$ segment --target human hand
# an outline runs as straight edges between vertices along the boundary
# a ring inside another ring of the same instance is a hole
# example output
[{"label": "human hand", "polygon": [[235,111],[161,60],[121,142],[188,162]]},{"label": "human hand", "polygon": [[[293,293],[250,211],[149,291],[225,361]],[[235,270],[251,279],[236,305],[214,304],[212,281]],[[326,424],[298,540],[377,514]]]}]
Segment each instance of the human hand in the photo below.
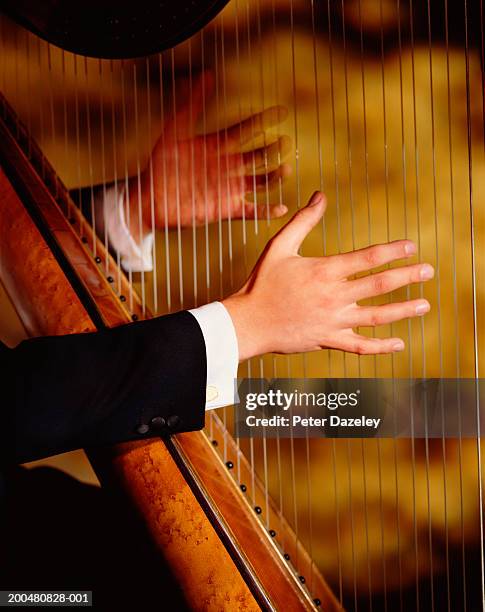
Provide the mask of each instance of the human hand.
[{"label": "human hand", "polygon": [[[191,97],[179,112],[165,122],[162,134],[155,145],[148,165],[140,176],[143,234],[151,229],[151,194],[153,190],[155,227],[162,228],[188,227],[228,219],[266,217],[268,211],[266,205],[257,206],[245,198],[250,194],[270,187],[291,172],[291,166],[280,162],[289,151],[291,140],[286,136],[267,140],[265,130],[282,122],[288,114],[284,107],[275,106],[253,115],[237,124],[206,135],[194,135],[195,126],[212,86],[212,76],[206,72],[194,85]],[[138,228],[138,177],[133,177],[130,182],[129,194],[134,228]],[[286,205],[269,205],[269,215],[273,218],[283,216],[287,211]],[[265,145],[258,148],[254,146],[255,140],[260,140],[264,134]]]},{"label": "human hand", "polygon": [[350,276],[415,254],[416,248],[412,241],[403,240],[377,245],[350,253],[324,257],[301,257],[298,251],[305,237],[321,218],[326,208],[326,199],[320,192],[316,192],[306,207],[302,209],[270,240],[247,281],[240,291],[228,297],[223,303],[231,316],[236,330],[240,361],[268,352],[285,353],[304,352],[330,348],[361,354],[389,353],[404,350],[404,342],[399,338],[372,338],[355,333],[352,328],[381,325],[424,314],[430,310],[430,304],[424,299],[374,306],[359,306],[357,301],[390,292],[409,284],[429,280],[435,274],[430,264],[415,264],[388,270],[353,280],[347,280]]}]

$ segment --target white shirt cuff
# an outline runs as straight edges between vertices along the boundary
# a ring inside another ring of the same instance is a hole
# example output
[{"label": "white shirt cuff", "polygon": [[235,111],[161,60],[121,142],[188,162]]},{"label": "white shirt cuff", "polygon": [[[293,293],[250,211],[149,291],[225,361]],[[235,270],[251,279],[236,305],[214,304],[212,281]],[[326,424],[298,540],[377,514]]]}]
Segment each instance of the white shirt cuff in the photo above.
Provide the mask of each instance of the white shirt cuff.
[{"label": "white shirt cuff", "polygon": [[130,232],[126,222],[126,218],[124,208],[124,196],[125,190],[123,185],[115,184],[106,190],[103,203],[103,216],[109,242],[112,249],[120,254],[120,258],[121,264],[125,271],[130,272],[153,271],[153,254],[154,236],[152,232],[144,235],[140,242],[136,241]]},{"label": "white shirt cuff", "polygon": [[206,347],[207,367],[206,410],[232,405],[238,401],[235,389],[239,356],[236,332],[230,315],[221,302],[214,302],[189,311],[196,319],[202,331]]}]

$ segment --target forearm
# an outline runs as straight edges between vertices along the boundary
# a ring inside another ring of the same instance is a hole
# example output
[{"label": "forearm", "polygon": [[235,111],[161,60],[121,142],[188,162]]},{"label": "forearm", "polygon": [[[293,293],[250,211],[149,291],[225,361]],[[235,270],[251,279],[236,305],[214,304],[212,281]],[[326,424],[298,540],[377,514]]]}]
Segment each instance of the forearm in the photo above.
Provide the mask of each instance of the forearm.
[{"label": "forearm", "polygon": [[5,379],[8,401],[6,411],[10,424],[2,428],[2,460],[12,462],[21,462],[85,446],[140,439],[149,436],[203,428],[206,387],[206,362],[205,345],[200,327],[192,315],[184,312],[96,333],[28,340],[11,350],[5,365],[9,377]]}]

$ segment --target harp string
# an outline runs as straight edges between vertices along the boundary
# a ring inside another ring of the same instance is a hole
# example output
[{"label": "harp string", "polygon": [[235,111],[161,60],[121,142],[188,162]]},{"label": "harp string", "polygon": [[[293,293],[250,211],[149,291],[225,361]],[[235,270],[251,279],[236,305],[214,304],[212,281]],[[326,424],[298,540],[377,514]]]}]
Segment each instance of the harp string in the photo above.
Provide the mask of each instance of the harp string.
[{"label": "harp string", "polygon": [[[414,36],[414,11],[413,0],[410,0],[410,15],[411,59],[412,83],[413,115],[414,159],[415,190],[418,258],[421,261],[422,255],[420,213],[420,185],[419,162],[418,137],[417,129],[418,129],[416,99],[415,45]],[[412,472],[413,488],[413,506],[415,537],[416,559],[416,601],[418,612],[420,608],[419,558],[418,547],[418,531],[416,485],[415,471],[416,463],[416,447],[413,428],[411,437],[413,473]],[[424,342],[424,322],[421,318],[420,322],[422,366],[422,373],[423,379],[426,375],[425,347]],[[426,464],[426,475],[427,481],[429,476],[428,465],[428,461]],[[420,298],[424,297],[420,288]]]},{"label": "harp string", "polygon": [[[447,94],[447,116],[449,164],[451,221],[452,253],[452,273],[453,295],[454,330],[456,339],[455,346],[455,375],[458,380],[461,376],[460,351],[460,334],[458,304],[457,275],[457,260],[456,237],[454,182],[452,126],[451,119],[450,61],[449,28],[449,13],[448,0],[444,0],[445,26],[446,70]],[[467,612],[467,591],[464,512],[463,497],[464,493],[463,486],[463,461],[462,456],[463,450],[461,412],[461,395],[457,384],[456,398],[458,415],[458,449],[459,483],[460,524],[461,538],[461,556],[463,591],[463,611]],[[447,548],[449,539],[447,530]]]},{"label": "harp string", "polygon": [[[94,178],[93,173],[92,150],[91,117],[91,102],[89,93],[90,85],[88,73],[88,59],[84,56],[84,76],[85,98],[85,107],[87,134],[88,161],[89,191],[89,210],[93,227],[95,231],[92,236],[92,244],[91,249],[95,258],[97,254],[97,250],[95,234],[97,230],[97,225],[96,212],[94,204]],[[54,125],[52,125],[52,130],[54,130]],[[50,69],[50,61],[49,63],[49,71]]]},{"label": "harp string", "polygon": [[[103,202],[106,201],[107,189],[106,162],[105,127],[105,122],[104,109],[105,103],[104,80],[104,62],[99,58],[98,65],[99,107],[100,127],[101,162],[101,182],[102,186]],[[109,251],[107,226],[103,219],[102,224],[103,228],[103,232],[102,236],[105,250],[104,271],[106,277],[109,273],[108,265],[109,259]],[[103,211],[101,214],[102,218],[103,218]]]},{"label": "harp string", "polygon": [[[139,122],[138,99],[137,68],[136,63],[133,63],[133,87],[134,109],[135,135],[135,148],[136,168],[137,190],[137,199],[136,197],[138,227],[136,231],[139,237],[139,247],[142,251],[143,233],[144,226],[142,216],[142,200],[141,177],[140,150]],[[141,287],[142,313],[144,317],[146,313],[146,298],[145,275],[143,267],[140,273]]]},{"label": "harp string", "polygon": [[[291,54],[291,76],[293,115],[294,143],[295,176],[296,192],[296,205],[298,211],[301,207],[300,176],[300,154],[297,111],[298,105],[296,79],[296,63],[295,40],[294,15],[294,1],[290,0],[289,6],[290,12],[290,32]],[[298,555],[299,552],[298,547],[300,523],[298,512],[299,507],[297,494],[296,477],[295,442],[293,435],[293,431],[290,429],[292,487],[293,493],[293,501],[295,544],[295,566],[298,570],[298,564],[299,560]],[[302,355],[303,376],[306,377],[306,360],[305,355]]]},{"label": "harp string", "polygon": [[[113,160],[113,171],[115,206],[115,213],[118,217],[120,213],[120,194],[119,187],[118,164],[117,145],[116,147],[117,137],[116,112],[114,91],[115,83],[113,60],[109,60],[110,85],[111,109],[112,150]],[[121,256],[118,245],[115,250],[116,266],[117,275],[116,273],[117,293],[121,294]]]},{"label": "harp string", "polygon": [[[428,0],[427,6],[428,20],[428,40],[430,84],[432,151],[434,220],[435,237],[436,277],[438,317],[438,342],[439,364],[439,377],[442,378],[444,374],[443,365],[442,317],[441,316],[441,280],[440,276],[441,270],[439,233],[437,203],[437,175],[435,124],[435,114],[433,80],[432,32],[431,27],[431,7],[430,0]],[[443,394],[440,394],[441,411],[442,421],[442,433],[441,442],[443,477],[443,503],[445,534],[445,552],[446,582],[448,610],[450,606],[450,583],[449,560],[448,521],[447,502],[448,504],[447,489],[447,472],[446,463],[444,401]]]},{"label": "harp string", "polygon": [[[152,156],[150,153],[148,164],[150,187],[150,227],[153,238],[152,254],[153,272],[151,280],[152,284],[153,300],[153,310],[156,315],[158,312],[158,272],[157,249],[157,237],[155,221],[155,203],[154,182],[153,161]],[[152,113],[151,90],[150,65],[150,59],[147,57],[145,61],[145,69],[147,88],[147,122],[148,120],[147,131],[148,141],[152,146]],[[197,295],[195,285],[194,290],[194,295]],[[163,126],[160,127],[163,131]]]},{"label": "harp string", "polygon": [[176,191],[175,195],[176,207],[176,220],[178,267],[179,297],[180,308],[184,308],[184,289],[183,266],[182,241],[181,230],[180,203],[180,172],[179,163],[178,132],[179,128],[177,119],[177,98],[175,76],[175,52],[173,48],[170,50],[172,97],[172,110],[173,134],[170,135],[173,140],[172,144],[175,167],[175,187]]},{"label": "harp string", "polygon": [[[259,91],[260,95],[259,108],[264,111],[265,105],[264,71],[263,58],[263,53],[261,33],[261,8],[260,1],[257,0],[255,9],[256,13],[257,39],[258,61],[259,83]],[[262,468],[264,489],[263,493],[264,497],[264,518],[266,529],[269,530],[269,488],[267,440],[264,436],[261,441],[263,466]],[[260,238],[262,238],[266,241],[268,237],[269,221],[269,186],[267,181],[264,187],[266,210],[266,224],[261,224],[262,229]],[[260,375],[261,379],[265,378],[265,362],[263,357],[259,357],[259,361]],[[263,152],[265,172],[267,175],[268,167],[266,153]],[[263,142],[262,146],[266,147],[266,134],[263,132]],[[255,154],[253,157],[253,162],[254,172],[256,172]],[[258,199],[256,199],[255,205],[256,209]],[[261,213],[261,219],[264,217]]]},{"label": "harp string", "polygon": [[478,476],[480,547],[480,564],[482,609],[485,610],[485,565],[484,542],[483,507],[483,493],[481,447],[480,409],[479,376],[479,363],[477,313],[476,263],[475,246],[474,194],[473,173],[471,117],[470,71],[469,52],[468,2],[468,1],[464,0],[465,40],[466,103],[467,131],[469,194],[470,224],[469,228],[471,244],[471,265],[472,295],[473,336],[474,346],[474,356],[475,399],[477,430],[477,441],[476,439]]},{"label": "harp string", "polygon": [[[369,175],[368,133],[367,122],[367,108],[364,62],[364,35],[362,9],[362,0],[359,0],[358,5],[359,24],[360,72],[360,77],[362,93],[362,110],[364,157],[365,181],[365,191],[367,214],[368,238],[368,244],[372,244],[371,235],[371,209]],[[370,554],[369,531],[369,519],[367,503],[367,477],[366,450],[367,446],[365,440],[361,440],[361,453],[363,473],[364,518],[365,524],[366,555],[367,559],[367,575],[369,598],[369,606],[370,612],[372,612],[373,603],[372,594],[372,578]],[[374,378],[377,377],[377,355],[372,356]],[[372,336],[375,337],[375,329],[372,327]]]},{"label": "harp string", "polygon": [[[206,104],[206,94],[205,83],[203,80],[202,85],[202,122],[203,144],[204,189],[204,212],[205,216],[204,221],[205,250],[206,272],[206,301],[209,302],[211,293],[210,288],[211,276],[210,267],[209,232],[208,209],[208,178],[207,155],[207,141],[206,137],[207,131]],[[205,51],[205,44],[204,29],[200,31],[201,54],[201,71],[204,75],[206,70]],[[214,439],[214,424],[215,418],[214,411],[211,411],[209,418],[209,429],[211,441]]]},{"label": "harp string", "polygon": [[[251,437],[249,440],[249,457],[251,484],[251,501],[253,508],[256,506],[256,475],[255,462],[256,458],[255,453],[256,452],[254,439]],[[251,67],[253,64],[253,57],[251,41],[251,24],[249,0],[245,4],[245,12],[246,26],[245,39],[247,50],[247,61]],[[255,204],[257,200],[255,169],[255,162],[253,157],[252,162],[252,197]],[[254,220],[254,238],[258,233],[258,218],[257,207],[254,206],[253,218]],[[253,372],[253,367],[255,359],[247,359],[247,374],[248,378],[252,378]],[[249,115],[253,116],[253,90],[251,86],[249,89]],[[251,124],[251,140],[254,140],[254,129]]]},{"label": "harp string", "polygon": [[[125,60],[121,60],[120,66],[121,90],[122,118],[123,158],[124,164],[122,176],[123,184],[123,198],[120,206],[123,206],[123,210],[125,217],[128,230],[132,234],[131,225],[131,206],[129,188],[128,150],[127,133],[127,121],[126,112],[127,106],[126,102],[125,79]],[[133,297],[133,275],[131,266],[127,273],[129,286],[129,308],[132,309]]]},{"label": "harp string", "polygon": [[[341,8],[343,60],[345,102],[345,112],[347,144],[347,163],[349,191],[349,198],[351,221],[351,232],[352,250],[356,249],[355,236],[355,217],[353,191],[352,160],[352,143],[349,106],[348,65],[344,0],[341,0]],[[351,548],[354,601],[355,609],[358,610],[357,572],[355,542],[355,536],[353,492],[352,461],[352,451],[351,447],[352,441],[348,438],[346,443],[347,451],[347,463],[349,495],[349,512],[351,531]],[[361,364],[360,356],[357,356],[358,371],[360,378]],[[344,376],[346,376],[346,362],[344,362]]]},{"label": "harp string", "polygon": [[[331,2],[327,0],[328,36],[329,69],[330,73],[330,89],[331,109],[332,131],[333,155],[333,166],[335,197],[337,252],[341,252],[340,209],[337,148],[335,107],[334,75],[332,23]],[[343,579],[342,556],[341,533],[340,508],[341,507],[339,485],[338,487],[337,445],[336,440],[332,438],[331,442],[332,452],[332,466],[334,486],[335,512],[335,517],[337,542],[338,574],[339,602],[343,605]],[[329,358],[329,376],[332,376],[331,361]]]},{"label": "harp string", "polygon": [[[235,43],[237,83],[238,118],[239,123],[242,119],[241,100],[241,77],[240,54],[239,25],[239,11],[238,0],[235,0],[233,4],[234,8],[235,36]],[[241,230],[242,232],[242,244],[243,258],[242,265],[244,269],[244,277],[247,278],[247,256],[246,233],[246,219],[245,208],[243,205],[242,212]],[[236,446],[237,450],[236,455],[236,466],[237,482],[241,484],[241,457],[242,453],[240,439],[238,436],[236,439]],[[240,129],[240,141],[241,139],[241,127]]]},{"label": "harp string", "polygon": [[[198,282],[197,259],[197,238],[195,194],[195,146],[192,138],[190,148],[191,162],[190,160],[191,173],[190,177],[191,189],[192,221],[192,242],[193,258],[192,262],[193,272],[193,300],[194,306],[198,306]],[[192,43],[189,39],[188,46],[189,89],[189,106],[190,110],[189,121],[190,136],[195,137],[196,125],[194,120],[193,105],[193,79],[192,56]]]},{"label": "harp string", "polygon": [[[222,185],[222,177],[221,160],[222,154],[220,138],[220,118],[222,114],[220,107],[220,82],[223,78],[223,68],[219,69],[219,50],[218,46],[220,41],[222,55],[223,43],[222,45],[223,27],[221,22],[220,27],[220,38],[218,35],[218,28],[217,23],[214,28],[214,62],[215,84],[215,122],[217,161],[217,220],[218,242],[218,298],[220,301],[223,297],[223,274],[224,270],[223,239],[222,198],[223,189],[226,187]],[[224,461],[226,464],[228,459],[227,452],[227,435],[223,436],[223,455]],[[227,431],[227,410],[225,406],[221,409],[224,431]]]},{"label": "harp string", "polygon": [[163,66],[163,56],[161,52],[158,56],[159,64],[159,83],[160,88],[159,93],[161,132],[160,136],[162,145],[162,162],[163,194],[164,224],[163,228],[164,236],[165,271],[166,281],[166,303],[167,312],[171,312],[172,308],[171,285],[171,265],[170,248],[168,224],[168,188],[167,184],[168,176],[167,170],[166,149],[165,128],[166,130],[165,109],[164,75]]},{"label": "harp string", "polygon": [[[408,238],[409,234],[408,203],[406,149],[404,109],[403,76],[402,41],[401,22],[401,1],[397,0],[398,36],[399,64],[399,85],[401,144],[402,182],[403,203],[404,233],[405,238]],[[396,498],[397,512],[397,532],[399,540],[398,548],[399,550],[399,587],[400,609],[404,610],[403,595],[402,560],[400,541],[400,531],[401,527],[400,518],[400,508],[398,491],[398,462],[397,457],[398,443],[395,439],[394,449]],[[413,377],[413,369],[411,321],[409,318],[407,324],[409,354],[408,363],[408,376]],[[411,291],[409,285],[406,288],[406,300],[411,300]],[[413,464],[412,468],[414,472],[415,467]]]},{"label": "harp string", "polygon": [[[391,242],[391,226],[389,196],[389,150],[386,81],[384,37],[383,0],[380,0],[379,7],[380,33],[380,61],[382,106],[383,132],[383,143],[385,190],[386,222],[386,241]],[[397,551],[399,582],[399,593],[400,603],[402,609],[402,571],[401,548],[401,539],[399,513],[399,492],[397,446],[397,441],[395,437],[392,442],[393,448],[394,482]],[[396,405],[395,372],[395,356],[392,352],[389,357],[392,381],[393,401]],[[384,593],[384,608],[387,609],[387,564],[383,559]],[[379,449],[378,455],[379,459],[380,501],[382,509],[382,487],[381,476],[382,472],[381,459],[381,439],[377,441]],[[384,553],[385,545],[384,514],[381,510],[381,526],[382,549]],[[394,325],[390,322],[389,329],[389,336],[394,337]],[[388,303],[393,302],[393,292],[388,295]]]}]

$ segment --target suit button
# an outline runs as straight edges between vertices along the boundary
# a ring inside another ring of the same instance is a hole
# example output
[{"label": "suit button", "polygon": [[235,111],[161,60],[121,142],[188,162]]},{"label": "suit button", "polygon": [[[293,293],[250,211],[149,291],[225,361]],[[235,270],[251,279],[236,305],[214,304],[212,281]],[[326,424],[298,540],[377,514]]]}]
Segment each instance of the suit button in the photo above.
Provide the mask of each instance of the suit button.
[{"label": "suit button", "polygon": [[167,418],[167,426],[171,429],[176,429],[180,422],[180,419],[178,415],[172,415]]},{"label": "suit button", "polygon": [[151,419],[151,427],[154,429],[163,429],[166,425],[166,419],[160,416],[157,416]]},{"label": "suit button", "polygon": [[139,434],[146,434],[149,430],[149,426],[146,424],[141,424],[137,426],[136,431]]}]

